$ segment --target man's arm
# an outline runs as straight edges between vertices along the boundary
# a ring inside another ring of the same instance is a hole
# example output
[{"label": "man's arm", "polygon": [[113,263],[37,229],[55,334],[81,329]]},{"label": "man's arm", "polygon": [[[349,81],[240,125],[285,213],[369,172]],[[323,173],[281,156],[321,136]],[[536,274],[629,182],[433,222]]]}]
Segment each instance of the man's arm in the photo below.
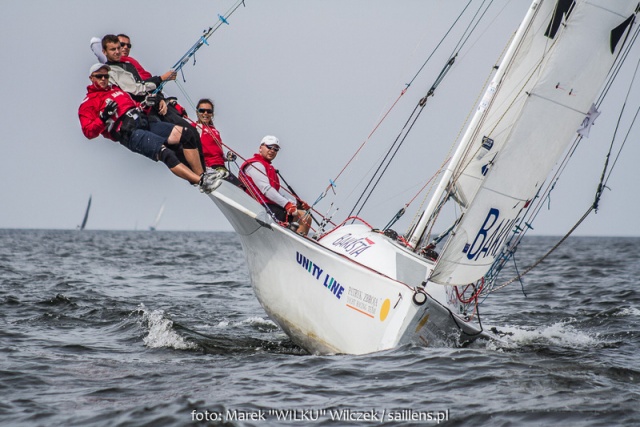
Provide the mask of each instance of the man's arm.
[{"label": "man's arm", "polygon": [[245,173],[252,179],[259,191],[261,191],[266,197],[282,207],[283,207],[288,203],[292,201],[295,205],[295,201],[287,199],[270,185],[268,177],[266,175],[266,170],[262,164],[254,162],[245,168]]},{"label": "man's arm", "polygon": [[98,110],[87,100],[86,100],[80,105],[78,113],[81,124],[82,131],[86,138],[91,139],[95,138],[101,134],[106,128],[105,123],[100,119]]}]

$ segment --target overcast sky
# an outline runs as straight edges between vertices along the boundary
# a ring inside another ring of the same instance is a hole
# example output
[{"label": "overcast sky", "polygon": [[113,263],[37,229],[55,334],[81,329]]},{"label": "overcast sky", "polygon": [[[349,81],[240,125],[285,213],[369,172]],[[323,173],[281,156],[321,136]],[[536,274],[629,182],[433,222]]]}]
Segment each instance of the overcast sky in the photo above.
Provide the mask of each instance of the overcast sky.
[{"label": "overcast sky", "polygon": [[[148,229],[165,199],[167,205],[158,230],[232,230],[229,224],[208,197],[171,174],[163,164],[153,162],[101,137],[88,141],[82,134],[76,112],[89,84],[88,69],[96,60],[89,48],[90,37],[123,32],[132,36],[132,55],[156,76],[168,70],[217,18],[235,4],[235,0],[209,0],[182,2],[113,0],[107,3],[87,0],[5,1],[0,19],[3,67],[2,137],[0,141],[5,158],[0,173],[0,228],[38,228],[73,229],[80,223],[90,194],[94,200],[87,228],[115,230]],[[196,55],[196,63],[185,66],[183,87],[194,102],[203,96],[216,100],[215,123],[224,141],[245,157],[253,155],[263,135],[274,134],[280,139],[282,148],[275,165],[303,198],[311,203],[338,173],[406,85],[410,81],[462,9],[467,0],[246,0],[246,7],[241,7]],[[494,0],[493,6],[426,108],[361,217],[382,228],[436,170],[456,139],[492,68],[529,6],[529,0]],[[604,106],[590,137],[574,156],[574,162],[552,195],[549,212],[543,211],[534,225],[536,234],[563,234],[591,204],[618,110]],[[366,182],[371,165],[387,150],[420,98],[427,92],[459,37],[458,31],[421,73],[345,175],[337,183],[337,196],[325,199],[317,208],[324,212],[332,202],[341,208],[335,218],[343,219]],[[600,211],[585,222],[577,235],[640,235],[637,218],[640,205],[639,131],[634,129],[601,203]],[[174,82],[166,87],[165,94],[178,96],[194,119],[196,114]],[[404,233],[422,199],[418,199],[395,229]],[[637,46],[627,65],[626,83],[638,58]],[[640,92],[638,88],[629,108],[637,108]],[[623,97],[625,88],[618,88],[615,96]]]}]

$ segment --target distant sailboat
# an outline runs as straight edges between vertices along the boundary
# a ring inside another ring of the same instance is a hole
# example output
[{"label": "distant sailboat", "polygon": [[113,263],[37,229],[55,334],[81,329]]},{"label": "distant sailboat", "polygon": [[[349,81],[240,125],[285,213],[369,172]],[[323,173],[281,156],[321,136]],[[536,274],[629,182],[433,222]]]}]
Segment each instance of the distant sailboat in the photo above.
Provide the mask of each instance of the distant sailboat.
[{"label": "distant sailboat", "polygon": [[158,225],[160,221],[164,211],[165,205],[165,201],[163,201],[163,203],[160,208],[156,217],[153,223],[149,228],[150,231],[156,231]]},{"label": "distant sailboat", "polygon": [[91,206],[92,198],[92,196],[90,195],[86,209],[84,217],[81,224],[77,228],[80,230],[84,230],[87,223]]}]

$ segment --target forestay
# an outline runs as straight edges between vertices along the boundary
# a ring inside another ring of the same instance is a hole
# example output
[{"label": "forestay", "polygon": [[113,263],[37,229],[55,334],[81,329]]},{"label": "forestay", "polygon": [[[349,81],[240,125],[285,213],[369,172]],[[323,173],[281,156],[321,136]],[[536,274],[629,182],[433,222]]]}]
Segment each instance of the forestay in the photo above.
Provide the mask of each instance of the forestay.
[{"label": "forestay", "polygon": [[455,181],[454,194],[466,211],[445,248],[430,280],[442,284],[460,285],[474,282],[482,278],[491,266],[523,210],[535,195],[558,160],[564,153],[587,116],[624,42],[638,0],[550,1],[533,1],[534,16],[523,38],[515,41],[518,50],[499,80],[492,83],[477,114],[480,118],[474,129],[469,129],[467,143],[470,147],[452,175]]}]

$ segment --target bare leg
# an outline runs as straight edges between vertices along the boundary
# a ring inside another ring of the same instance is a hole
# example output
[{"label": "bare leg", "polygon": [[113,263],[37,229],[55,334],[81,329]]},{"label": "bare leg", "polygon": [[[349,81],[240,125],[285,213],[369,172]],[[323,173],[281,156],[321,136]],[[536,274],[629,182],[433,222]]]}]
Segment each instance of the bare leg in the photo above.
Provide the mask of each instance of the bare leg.
[{"label": "bare leg", "polygon": [[200,176],[195,173],[184,164],[181,163],[176,166],[172,168],[170,168],[171,172],[177,176],[186,180],[192,184],[198,184],[200,181]]},{"label": "bare leg", "polygon": [[192,171],[200,176],[204,172],[202,168],[202,163],[201,165],[199,150],[197,149],[183,149],[183,151],[185,158],[191,167]]}]

